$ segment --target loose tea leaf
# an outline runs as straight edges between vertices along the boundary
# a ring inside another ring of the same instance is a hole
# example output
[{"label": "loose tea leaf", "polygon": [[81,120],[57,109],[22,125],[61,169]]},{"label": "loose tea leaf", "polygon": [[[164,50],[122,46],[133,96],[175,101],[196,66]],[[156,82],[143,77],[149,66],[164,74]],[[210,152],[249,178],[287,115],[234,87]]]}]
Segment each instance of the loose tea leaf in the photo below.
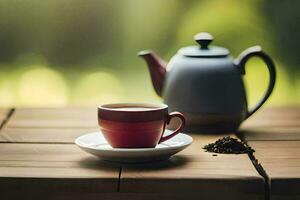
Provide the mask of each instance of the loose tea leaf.
[{"label": "loose tea leaf", "polygon": [[229,137],[231,136],[227,136],[217,140],[216,142],[205,145],[203,148],[204,149],[208,152],[218,153],[229,154],[239,154],[248,153],[252,153],[255,151],[250,147],[246,145],[246,144],[235,138]]}]

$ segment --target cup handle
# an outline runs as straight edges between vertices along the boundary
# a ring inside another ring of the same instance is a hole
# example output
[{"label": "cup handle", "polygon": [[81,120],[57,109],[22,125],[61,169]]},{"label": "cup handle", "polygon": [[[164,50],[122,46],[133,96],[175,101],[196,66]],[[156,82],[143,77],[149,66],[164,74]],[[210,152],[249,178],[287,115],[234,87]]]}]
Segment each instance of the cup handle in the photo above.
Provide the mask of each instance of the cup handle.
[{"label": "cup handle", "polygon": [[179,127],[172,133],[167,136],[162,136],[159,142],[160,143],[165,141],[173,137],[179,133],[183,128],[185,125],[185,119],[182,113],[178,112],[173,112],[169,114],[168,115],[167,119],[166,124],[169,124],[172,118],[176,117],[180,119],[181,121],[181,123]]},{"label": "cup handle", "polygon": [[242,74],[245,75],[245,67],[246,63],[250,58],[254,57],[258,57],[262,59],[265,63],[269,71],[269,84],[267,89],[263,97],[256,106],[247,112],[245,119],[249,117],[259,109],[265,102],[268,99],[272,92],[274,87],[276,78],[276,74],[275,65],[271,58],[262,50],[260,46],[255,46],[247,49],[243,52],[241,53],[239,57],[236,61],[237,66]]}]

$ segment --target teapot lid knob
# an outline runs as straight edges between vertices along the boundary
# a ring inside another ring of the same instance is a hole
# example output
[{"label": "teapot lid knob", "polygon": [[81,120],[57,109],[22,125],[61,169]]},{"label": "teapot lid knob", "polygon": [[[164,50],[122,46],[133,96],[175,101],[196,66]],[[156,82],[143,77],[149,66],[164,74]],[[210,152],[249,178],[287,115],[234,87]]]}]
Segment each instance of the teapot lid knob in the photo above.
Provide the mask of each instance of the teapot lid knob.
[{"label": "teapot lid knob", "polygon": [[203,32],[199,33],[194,36],[194,40],[201,46],[201,49],[208,49],[208,46],[213,40],[214,39],[212,35],[206,32]]}]

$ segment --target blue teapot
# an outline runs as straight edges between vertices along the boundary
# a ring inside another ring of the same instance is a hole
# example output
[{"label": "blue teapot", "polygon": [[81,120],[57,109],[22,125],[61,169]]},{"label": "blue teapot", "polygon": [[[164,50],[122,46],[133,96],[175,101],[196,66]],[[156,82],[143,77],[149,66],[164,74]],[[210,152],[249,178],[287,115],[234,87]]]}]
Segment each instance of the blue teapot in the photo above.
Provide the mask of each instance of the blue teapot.
[{"label": "blue teapot", "polygon": [[[193,36],[198,45],[181,48],[171,59],[167,64],[153,52],[147,50],[141,51],[138,55],[142,57],[147,63],[156,93],[163,98],[164,102],[169,106],[169,110],[182,112],[186,118],[186,126],[185,131],[190,132],[216,133],[236,131],[242,122],[248,118],[260,108],[267,100],[272,92],[275,84],[276,74],[274,63],[268,54],[264,52],[260,46],[251,47],[242,52],[237,59],[231,57],[228,49],[222,47],[210,45],[213,40],[213,36],[208,33],[203,32]],[[254,108],[248,109],[245,89],[242,77],[245,73],[245,64],[251,57],[259,57],[264,61],[269,71],[269,85],[263,97]]]}]

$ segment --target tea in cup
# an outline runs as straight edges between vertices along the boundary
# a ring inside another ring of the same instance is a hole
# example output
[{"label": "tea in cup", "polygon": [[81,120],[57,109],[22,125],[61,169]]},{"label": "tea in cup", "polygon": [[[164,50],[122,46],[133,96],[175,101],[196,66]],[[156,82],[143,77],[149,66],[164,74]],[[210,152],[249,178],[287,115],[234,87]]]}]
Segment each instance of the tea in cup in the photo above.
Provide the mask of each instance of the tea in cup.
[{"label": "tea in cup", "polygon": [[[185,119],[182,113],[176,112],[168,113],[168,106],[164,104],[159,105],[153,104],[127,103],[121,103],[119,104],[107,104],[98,107],[98,124],[103,135],[110,145],[115,148],[153,148],[158,144],[172,138],[182,130],[185,124]],[[174,116],[180,119],[181,123],[178,128],[169,135],[163,136],[166,126]]]}]

